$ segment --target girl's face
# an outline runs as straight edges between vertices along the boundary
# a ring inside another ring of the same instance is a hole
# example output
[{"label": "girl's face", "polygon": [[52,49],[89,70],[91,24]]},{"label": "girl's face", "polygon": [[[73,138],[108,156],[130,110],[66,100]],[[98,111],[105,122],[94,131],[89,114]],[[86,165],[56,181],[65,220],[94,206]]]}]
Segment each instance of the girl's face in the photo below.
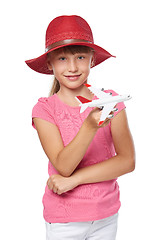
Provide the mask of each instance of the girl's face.
[{"label": "girl's face", "polygon": [[74,89],[79,87],[87,81],[88,76],[90,72],[90,68],[93,60],[93,52],[75,53],[59,51],[54,51],[49,54],[48,64],[48,68],[54,72],[54,75],[59,82],[62,88],[62,86],[64,86],[71,89]]}]

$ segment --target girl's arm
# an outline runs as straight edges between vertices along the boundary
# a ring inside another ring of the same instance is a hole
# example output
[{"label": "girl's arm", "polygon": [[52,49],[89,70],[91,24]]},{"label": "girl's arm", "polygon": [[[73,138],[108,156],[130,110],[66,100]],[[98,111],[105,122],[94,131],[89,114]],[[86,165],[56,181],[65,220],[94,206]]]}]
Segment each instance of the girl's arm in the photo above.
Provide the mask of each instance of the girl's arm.
[{"label": "girl's arm", "polygon": [[61,194],[72,189],[81,184],[93,183],[98,182],[106,181],[114,179],[122,175],[130,172],[134,170],[135,166],[135,153],[134,146],[131,134],[129,129],[126,114],[124,109],[112,120],[111,125],[112,136],[115,148],[117,155],[109,159],[99,163],[83,168],[77,170],[68,178],[64,178],[59,175],[52,175],[48,180],[48,185],[49,189],[53,189],[54,192]]},{"label": "girl's arm", "polygon": [[80,184],[92,183],[106,181],[114,179],[122,175],[130,172],[134,170],[135,166],[135,153],[134,146],[131,134],[129,128],[128,124],[125,110],[123,110],[112,120],[111,124],[111,128],[112,136],[115,148],[117,155],[109,159],[99,163],[78,170],[74,173],[72,177]]},{"label": "girl's arm", "polygon": [[[71,175],[74,171],[84,156],[87,149],[95,135],[98,129],[97,123],[98,123],[100,118],[101,112],[97,107],[96,109],[92,110],[82,125],[82,126],[77,134],[73,140],[65,147],[64,147],[62,139],[59,131],[57,126],[53,124],[39,118],[34,118],[33,120],[37,130],[42,146],[51,163],[62,176],[67,177]],[[109,122],[109,120],[103,124],[103,126]]]}]

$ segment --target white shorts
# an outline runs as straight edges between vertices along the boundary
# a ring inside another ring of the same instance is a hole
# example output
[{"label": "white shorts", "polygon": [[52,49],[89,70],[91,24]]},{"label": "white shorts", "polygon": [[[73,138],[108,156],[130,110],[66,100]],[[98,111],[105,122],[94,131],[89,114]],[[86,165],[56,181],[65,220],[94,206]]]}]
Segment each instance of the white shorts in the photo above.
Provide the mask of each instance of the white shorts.
[{"label": "white shorts", "polygon": [[78,222],[58,223],[47,223],[46,221],[46,240],[66,240],[64,239],[73,240],[101,240],[114,240],[116,239],[117,225],[118,217],[118,213],[114,215],[104,219],[94,221],[84,222]]}]

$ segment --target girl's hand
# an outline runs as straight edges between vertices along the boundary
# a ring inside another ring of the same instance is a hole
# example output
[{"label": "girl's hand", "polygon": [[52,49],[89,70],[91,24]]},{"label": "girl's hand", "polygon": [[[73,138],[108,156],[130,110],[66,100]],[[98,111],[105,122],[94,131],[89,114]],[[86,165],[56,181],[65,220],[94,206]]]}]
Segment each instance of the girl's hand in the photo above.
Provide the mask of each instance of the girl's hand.
[{"label": "girl's hand", "polygon": [[61,195],[61,194],[73,189],[77,186],[78,186],[78,182],[76,178],[71,176],[69,177],[64,177],[58,174],[55,174],[50,176],[47,182],[48,188],[51,190],[53,190],[53,192],[59,194],[57,195]]},{"label": "girl's hand", "polygon": [[[102,110],[98,108],[94,108],[89,114],[85,121],[85,122],[88,126],[89,127],[99,129],[97,128],[101,128],[104,127],[108,125],[111,119],[112,118],[106,118],[104,122],[100,125],[99,124],[100,119],[102,112]],[[110,114],[110,115],[114,116],[114,112],[118,110],[115,107],[115,111],[114,109]]]}]

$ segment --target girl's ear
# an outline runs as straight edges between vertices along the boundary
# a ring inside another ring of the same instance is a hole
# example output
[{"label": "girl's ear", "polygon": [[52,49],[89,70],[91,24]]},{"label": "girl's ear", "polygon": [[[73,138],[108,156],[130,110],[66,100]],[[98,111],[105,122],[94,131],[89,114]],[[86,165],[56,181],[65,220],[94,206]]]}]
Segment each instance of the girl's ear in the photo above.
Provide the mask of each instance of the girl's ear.
[{"label": "girl's ear", "polygon": [[96,61],[95,56],[94,50],[92,53],[91,64],[90,68],[91,66],[91,68],[95,66],[95,59]]},{"label": "girl's ear", "polygon": [[48,54],[47,55],[47,65],[48,69],[52,71],[53,70],[52,66],[50,62],[50,58]]},{"label": "girl's ear", "polygon": [[52,68],[52,64],[51,66],[49,59],[47,59],[47,65],[49,70],[53,70]]},{"label": "girl's ear", "polygon": [[95,63],[95,60],[93,55],[91,62],[91,67],[94,67]]}]

